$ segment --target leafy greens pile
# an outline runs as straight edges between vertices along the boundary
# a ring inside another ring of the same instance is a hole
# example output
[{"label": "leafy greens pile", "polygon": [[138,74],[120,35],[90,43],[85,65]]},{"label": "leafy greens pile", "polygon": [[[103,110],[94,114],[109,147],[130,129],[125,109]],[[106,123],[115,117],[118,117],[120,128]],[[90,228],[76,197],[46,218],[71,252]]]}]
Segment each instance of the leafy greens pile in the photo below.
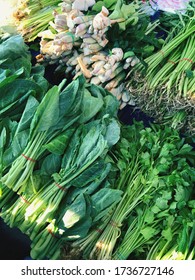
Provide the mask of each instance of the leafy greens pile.
[{"label": "leafy greens pile", "polygon": [[[34,259],[59,258],[61,251],[61,245],[64,240],[77,239],[86,235],[92,225],[121,198],[122,191],[111,189],[107,176],[111,167],[110,163],[106,161],[106,155],[113,145],[117,143],[120,137],[120,125],[117,119],[118,101],[110,94],[104,90],[94,85],[87,84],[84,78],[80,76],[65,87],[65,79],[58,85],[52,87],[38,99],[35,94],[30,94],[17,117],[8,111],[2,116],[0,140],[1,150],[0,165],[1,169],[0,190],[0,200],[1,216],[10,227],[17,227],[29,236],[32,241],[31,255]],[[10,94],[15,98],[14,92],[10,90]],[[15,85],[15,90],[21,91]],[[14,103],[12,98],[10,104]]]},{"label": "leafy greens pile", "polygon": [[131,126],[121,128],[121,139],[109,153],[115,168],[118,167],[114,188],[123,192],[122,198],[112,213],[107,213],[95,228],[91,229],[88,235],[84,238],[73,243],[73,248],[70,254],[77,256],[78,251],[82,253],[82,258],[89,259],[125,259],[129,258],[156,259],[194,259],[195,255],[194,246],[195,239],[194,208],[194,189],[195,173],[194,166],[195,154],[190,145],[180,138],[178,132],[168,127],[160,127],[155,125],[149,128],[144,128],[143,124],[138,122]]},{"label": "leafy greens pile", "polygon": [[[166,42],[163,48],[164,57],[159,53],[147,58],[148,54],[160,45],[162,40],[147,40],[148,26],[153,30],[157,25],[139,24],[144,17],[139,7],[140,1],[96,1],[93,7],[74,9],[82,2],[72,1],[63,1],[64,5],[62,14],[55,13],[55,24],[49,33],[42,34],[42,49],[49,51],[51,46],[58,53],[54,55],[50,53],[50,63],[56,63],[56,55],[66,67],[67,73],[75,69],[69,83],[64,79],[60,84],[52,86],[45,79],[44,67],[40,65],[32,66],[30,53],[21,36],[17,35],[0,41],[0,217],[11,227],[17,227],[31,239],[31,258],[36,259],[125,259],[129,258],[156,259],[195,259],[195,193],[194,189],[195,175],[194,167],[195,161],[195,154],[191,146],[180,136],[178,131],[165,125],[152,125],[146,128],[141,122],[136,122],[131,126],[121,126],[117,115],[121,98],[126,105],[130,97],[125,94],[123,80],[127,74],[124,70],[137,63],[135,55],[141,50],[142,68],[148,65],[146,77],[153,87],[155,82],[159,85],[158,63],[162,62],[171,76],[170,89],[175,81],[179,82],[178,88],[184,80],[191,83],[194,78],[191,67],[184,75],[181,65],[189,65],[189,61],[185,59],[185,54],[193,55],[190,49],[193,44],[194,26],[186,25],[187,32]],[[181,70],[180,76],[176,76],[166,64],[171,55],[180,57],[175,70]],[[136,37],[135,46],[129,49],[128,39]],[[64,51],[62,42],[64,37],[71,50]],[[105,73],[111,80],[111,84],[106,80],[100,84],[97,80],[105,78]],[[117,41],[112,39],[111,24],[117,35]],[[188,41],[181,54],[180,41],[184,42]],[[70,12],[75,12],[74,23],[72,18],[67,21]],[[98,30],[99,18],[104,25]],[[110,87],[99,87],[107,81]],[[114,95],[105,88],[114,89]],[[87,76],[92,70],[95,77]],[[148,45],[141,46],[145,39]],[[52,32],[56,35],[48,39]],[[186,82],[181,87],[186,90]],[[104,52],[106,44],[108,53]],[[88,14],[82,12],[89,9]],[[129,71],[128,78],[133,73]]]}]

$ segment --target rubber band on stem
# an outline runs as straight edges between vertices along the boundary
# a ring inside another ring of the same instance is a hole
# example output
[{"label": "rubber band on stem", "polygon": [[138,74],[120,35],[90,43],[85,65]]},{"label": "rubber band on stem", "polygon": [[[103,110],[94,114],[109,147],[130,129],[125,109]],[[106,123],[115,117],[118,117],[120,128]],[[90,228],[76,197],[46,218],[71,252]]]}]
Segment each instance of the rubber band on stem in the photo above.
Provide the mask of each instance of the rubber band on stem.
[{"label": "rubber band on stem", "polygon": [[160,50],[159,53],[161,53],[164,58],[165,56],[165,55],[164,51]]},{"label": "rubber band on stem", "polygon": [[96,228],[95,231],[99,232],[97,233],[102,233],[104,231],[102,229],[98,228]]},{"label": "rubber band on stem", "polygon": [[27,156],[24,154],[21,155],[27,160],[32,162],[36,162],[36,160]]},{"label": "rubber band on stem", "polygon": [[22,200],[23,201],[27,204],[30,205],[30,202],[24,198],[24,197],[20,195],[20,197]]},{"label": "rubber band on stem", "polygon": [[168,60],[168,62],[174,65],[177,63],[171,60]]},{"label": "rubber band on stem", "polygon": [[188,58],[183,58],[179,61],[181,62],[182,61],[187,61],[193,64],[194,63],[193,60],[192,60]]},{"label": "rubber band on stem", "polygon": [[56,182],[55,181],[55,185],[60,189],[65,192],[67,191],[67,189],[63,187],[59,184]]},{"label": "rubber band on stem", "polygon": [[112,219],[109,223],[112,227],[116,227],[116,228],[120,226],[114,221]]},{"label": "rubber band on stem", "polygon": [[52,235],[52,237],[59,239],[59,237],[55,235],[51,229],[47,229],[48,232],[50,232],[48,233]]}]

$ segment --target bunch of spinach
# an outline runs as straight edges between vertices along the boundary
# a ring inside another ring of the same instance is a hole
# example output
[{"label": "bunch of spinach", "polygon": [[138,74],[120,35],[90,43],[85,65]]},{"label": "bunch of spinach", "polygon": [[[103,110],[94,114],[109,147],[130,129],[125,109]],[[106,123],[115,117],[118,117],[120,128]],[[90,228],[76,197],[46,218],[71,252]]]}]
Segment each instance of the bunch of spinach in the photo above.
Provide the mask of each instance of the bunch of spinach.
[{"label": "bunch of spinach", "polygon": [[33,96],[40,101],[47,90],[49,85],[44,76],[44,68],[41,66],[32,66],[31,59],[31,55],[26,44],[21,36],[17,35],[12,36],[1,42],[0,47],[0,121],[1,121],[8,116],[13,120],[17,120],[20,118],[25,106],[27,100],[29,96]]},{"label": "bunch of spinach", "polygon": [[[35,111],[35,108],[43,97],[49,86],[49,84],[44,77],[44,67],[40,66],[33,66],[31,60],[31,55],[27,46],[21,36],[17,35],[1,40],[0,45],[0,177],[1,179],[8,167],[12,162],[21,152],[21,148],[25,146],[29,132],[27,128],[31,118],[32,118]],[[4,205],[10,205],[18,197],[13,191],[8,189],[0,181],[0,200],[1,198],[0,208]]]},{"label": "bunch of spinach", "polygon": [[[66,201],[62,200],[61,205],[55,215],[54,214],[55,219],[51,220],[48,219],[48,222],[38,234],[36,239],[33,239],[32,243],[31,256],[36,259],[48,258],[51,259],[61,258],[61,253],[62,247],[69,245],[75,240],[78,240],[85,237],[92,226],[106,213],[121,199],[121,191],[112,189],[107,186],[107,177],[110,170],[109,164],[104,164],[104,168],[100,169],[93,177],[96,175],[96,180],[89,183],[84,187],[78,188],[72,186],[67,195]],[[98,173],[103,172],[98,178]]]},{"label": "bunch of spinach", "polygon": [[[106,178],[110,170],[110,164],[105,162],[108,150],[120,139],[120,126],[117,119],[118,101],[111,94],[97,86],[85,82],[84,78],[80,76],[64,88],[64,81],[58,86],[53,86],[39,100],[33,94],[28,96],[19,118],[15,119],[7,112],[7,116],[1,120],[1,135],[0,141],[2,148],[0,156],[2,194],[0,198],[1,216],[10,227],[17,227],[29,236],[32,241],[32,257],[37,258],[56,258],[61,244],[67,240],[77,239],[85,236],[92,225],[97,219],[96,215],[103,215],[106,210],[121,198],[121,191],[112,190],[106,182]],[[60,236],[60,240],[51,237],[55,234]],[[80,212],[77,205],[81,206]],[[69,213],[74,213],[71,218]],[[51,228],[55,229],[54,233]]]},{"label": "bunch of spinach", "polygon": [[[82,99],[82,85],[84,85],[84,80],[81,78],[70,84],[61,92],[61,89],[65,81],[64,81],[58,86],[53,86],[44,96],[40,103],[30,100],[30,105],[27,104],[17,127],[17,135],[24,134],[21,136],[24,141],[23,146],[24,147],[19,156],[13,161],[9,170],[2,178],[1,181],[7,186],[17,192],[19,191],[29,178],[32,173],[35,164],[38,159],[44,152],[43,145],[46,144],[56,137],[63,131],[70,127],[73,123],[77,121],[80,115]],[[28,111],[30,106],[30,112]],[[34,107],[32,104],[34,102]]]}]

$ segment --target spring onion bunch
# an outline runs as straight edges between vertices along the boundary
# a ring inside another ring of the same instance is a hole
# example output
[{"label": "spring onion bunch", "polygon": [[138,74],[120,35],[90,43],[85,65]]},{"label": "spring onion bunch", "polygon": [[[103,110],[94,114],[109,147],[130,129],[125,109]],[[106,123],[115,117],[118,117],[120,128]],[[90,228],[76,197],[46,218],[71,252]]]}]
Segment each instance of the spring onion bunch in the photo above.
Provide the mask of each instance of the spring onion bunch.
[{"label": "spring onion bunch", "polygon": [[[195,21],[194,16],[189,18],[186,23],[177,34],[165,42],[161,50],[145,59],[145,66],[139,64],[136,72],[133,78],[128,82],[127,86],[132,93],[142,109],[155,117],[157,121],[167,123],[169,122],[172,126],[181,129],[187,133],[194,134],[194,113],[195,81],[194,70],[195,48],[194,44],[195,40],[194,34],[195,30]],[[178,123],[175,122],[178,118]]]},{"label": "spring onion bunch", "polygon": [[38,33],[44,30],[48,27],[49,23],[49,21],[53,20],[53,13],[54,9],[59,10],[58,4],[62,1],[60,0],[34,0],[36,1],[30,0],[20,0],[17,4],[15,9],[13,12],[13,16],[15,20],[15,24],[19,33],[23,36],[26,42],[30,42],[35,40],[37,37]]}]

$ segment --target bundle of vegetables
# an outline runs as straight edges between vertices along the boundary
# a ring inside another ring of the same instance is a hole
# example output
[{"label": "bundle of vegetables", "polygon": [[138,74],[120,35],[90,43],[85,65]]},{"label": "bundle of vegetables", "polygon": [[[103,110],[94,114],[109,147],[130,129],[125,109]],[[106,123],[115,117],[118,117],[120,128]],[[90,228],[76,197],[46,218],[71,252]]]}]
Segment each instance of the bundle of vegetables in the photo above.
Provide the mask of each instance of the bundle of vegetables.
[{"label": "bundle of vegetables", "polygon": [[[120,126],[117,119],[118,103],[115,97],[98,86],[87,84],[83,76],[80,76],[64,88],[65,80],[49,89],[46,93],[37,95],[34,90],[27,95],[29,88],[20,88],[20,95],[17,100],[11,87],[9,100],[3,95],[2,100],[9,101],[8,109],[21,104],[19,113],[16,118],[12,110],[4,110],[1,115],[0,132],[0,200],[1,216],[10,227],[17,227],[32,239],[32,258],[55,258],[59,257],[62,241],[84,237],[94,222],[100,217],[121,198],[121,191],[111,189],[106,178],[110,170],[110,163],[106,163],[106,156],[111,147],[120,139]],[[12,83],[18,77],[10,72],[18,60],[14,55],[10,71],[5,67],[2,72],[2,84],[6,81]],[[8,44],[14,39],[10,38],[3,43],[3,47],[7,46],[10,51],[13,46]],[[14,41],[21,40],[21,36],[15,36]],[[40,88],[43,77],[39,76]],[[33,80],[36,74],[26,80]],[[25,57],[26,49],[22,49]],[[6,58],[2,62],[7,62]],[[42,90],[45,86],[44,82]]]},{"label": "bundle of vegetables", "polygon": [[50,22],[50,27],[49,29],[39,33],[41,40],[40,44],[41,48],[41,54],[37,56],[37,61],[45,65],[50,64],[57,64],[56,71],[65,72],[65,76],[75,78],[82,73],[86,77],[87,81],[101,86],[105,88],[115,95],[121,104],[121,109],[127,104],[132,102],[130,94],[125,88],[124,82],[127,74],[127,70],[136,65],[142,57],[150,54],[154,48],[160,48],[161,45],[159,41],[154,35],[153,31],[158,24],[158,22],[151,23],[149,16],[142,11],[142,5],[141,1],[131,1],[117,0],[109,1],[106,0],[102,1],[68,1],[64,1],[61,6],[63,10],[54,12],[54,22]]},{"label": "bundle of vegetables", "polygon": [[[164,201],[166,203],[171,201],[170,210],[166,205],[166,210],[162,210],[163,206],[161,204],[161,209],[157,214],[155,206],[156,208],[157,203],[153,202],[150,209],[141,205],[136,210],[136,214],[132,216],[128,222],[129,226],[121,242],[114,253],[113,259],[123,259],[132,258],[132,253],[139,258],[161,260],[194,260],[195,258],[194,244],[195,240],[194,227],[194,215],[190,215],[189,207],[183,207],[180,212],[178,209],[174,212],[172,209],[174,202],[168,195]],[[160,194],[156,197],[160,202]],[[175,203],[178,203],[177,198]],[[163,213],[160,213],[161,210]]]},{"label": "bundle of vegetables", "polygon": [[[195,88],[194,66],[195,54],[195,39],[194,35],[195,31],[195,24],[194,13],[193,16],[185,18],[185,25],[181,27],[178,33],[175,36],[169,35],[160,51],[148,57],[144,60],[145,64],[143,65],[139,64],[137,67],[134,78],[131,78],[127,85],[127,86],[134,96],[141,109],[154,117],[158,121],[171,124],[173,128],[182,129],[186,133],[190,133],[194,134],[195,130],[194,108]],[[172,27],[172,31],[174,32],[176,27]],[[178,16],[177,21],[180,20]]]},{"label": "bundle of vegetables", "polygon": [[[113,206],[120,199],[121,191],[109,189],[108,184],[100,185],[106,178],[110,169],[110,164],[105,162],[104,158],[108,148],[118,140],[119,136],[119,127],[114,121],[107,123],[109,119],[100,119],[79,127],[73,136],[70,140],[69,145],[65,153],[59,156],[59,151],[64,143],[60,141],[58,146],[50,143],[48,148],[53,146],[53,153],[45,158],[41,167],[40,174],[41,187],[40,188],[32,176],[30,182],[28,182],[25,190],[15,202],[7,203],[2,209],[1,215],[5,222],[11,226],[17,226],[20,230],[29,235],[32,241],[31,256],[36,259],[41,259],[46,257],[51,258],[59,257],[62,241],[74,239],[85,236],[94,221],[98,219],[98,215],[101,217],[108,208]],[[47,172],[48,179],[44,185],[43,174]],[[110,137],[109,129],[115,129],[115,134]],[[31,187],[33,180],[35,186]],[[61,161],[61,168],[58,167]]]},{"label": "bundle of vegetables", "polygon": [[31,56],[27,46],[25,45],[22,37],[18,35],[10,37],[0,43],[0,107],[0,121],[1,121],[8,116],[13,120],[19,120],[26,105],[28,98],[33,97],[40,101],[43,97],[49,86],[49,85],[44,76],[45,69],[41,66],[32,66],[31,60]]},{"label": "bundle of vegetables", "polygon": [[[154,240],[154,244],[150,248],[148,253],[145,259],[158,260],[195,260],[195,248],[194,244],[195,240],[195,234],[194,211],[194,199],[188,202],[187,207],[184,207],[175,220],[176,221],[171,221],[171,217],[168,224],[169,228],[165,228],[162,232],[162,235],[156,240]],[[191,207],[191,212],[190,210]]]},{"label": "bundle of vegetables", "polygon": [[[32,239],[31,250],[31,256],[35,259],[41,259],[44,257],[51,259],[61,258],[64,244],[68,245],[74,241],[86,236],[90,228],[96,224],[107,211],[111,211],[121,198],[121,191],[110,188],[106,178],[111,167],[102,162],[96,162],[93,166],[94,175],[91,172],[90,182],[86,183],[83,181],[81,184],[81,176],[76,179],[67,194],[66,201],[62,200],[60,208],[52,215],[53,219],[47,219],[47,223],[43,226],[39,232],[37,232],[37,226],[33,228],[30,238]],[[76,185],[78,181],[78,187]]]},{"label": "bundle of vegetables", "polygon": [[[111,214],[105,215],[101,221],[92,229],[86,237],[73,243],[70,254],[76,258],[78,252],[82,251],[82,258],[91,259],[126,259],[133,256],[137,258],[145,258],[153,244],[159,242],[150,254],[151,255],[156,253],[155,249],[159,250],[164,244],[160,244],[160,240],[170,242],[170,248],[177,248],[179,240],[183,238],[182,232],[186,237],[185,241],[181,246],[185,247],[186,253],[186,258],[194,257],[193,245],[195,240],[194,229],[194,212],[193,203],[194,191],[193,189],[195,177],[194,168],[194,153],[191,146],[187,144],[180,137],[178,132],[168,127],[160,127],[155,125],[150,128],[144,128],[142,123],[136,123],[132,126],[122,128],[120,140],[114,148],[109,154],[118,168],[118,175],[113,188],[123,191],[123,196],[115,209]],[[175,238],[174,233],[176,229],[179,234],[178,240]]]},{"label": "bundle of vegetables", "polygon": [[59,6],[57,5],[62,1],[60,0],[15,0],[15,4],[12,9],[13,24],[15,25],[17,30],[24,38],[26,42],[30,42],[35,40],[37,37],[38,33],[44,30],[48,27],[49,23],[49,21],[53,20],[53,14],[52,14],[54,10],[60,10]]},{"label": "bundle of vegetables", "polygon": [[[33,115],[35,106],[44,96],[49,86],[49,84],[44,77],[44,67],[40,66],[32,66],[31,61],[31,56],[27,46],[25,45],[22,36],[16,35],[1,41],[0,46],[0,179],[3,175],[5,170],[19,154],[18,152],[23,145],[25,145],[25,140],[28,135],[28,130],[26,129],[30,120],[27,115],[22,114],[26,106],[28,110]],[[0,207],[8,201],[14,201],[17,197],[13,191],[6,188],[0,182],[0,194],[1,200]],[[23,119],[19,126],[18,123],[22,117],[23,115]]]}]

